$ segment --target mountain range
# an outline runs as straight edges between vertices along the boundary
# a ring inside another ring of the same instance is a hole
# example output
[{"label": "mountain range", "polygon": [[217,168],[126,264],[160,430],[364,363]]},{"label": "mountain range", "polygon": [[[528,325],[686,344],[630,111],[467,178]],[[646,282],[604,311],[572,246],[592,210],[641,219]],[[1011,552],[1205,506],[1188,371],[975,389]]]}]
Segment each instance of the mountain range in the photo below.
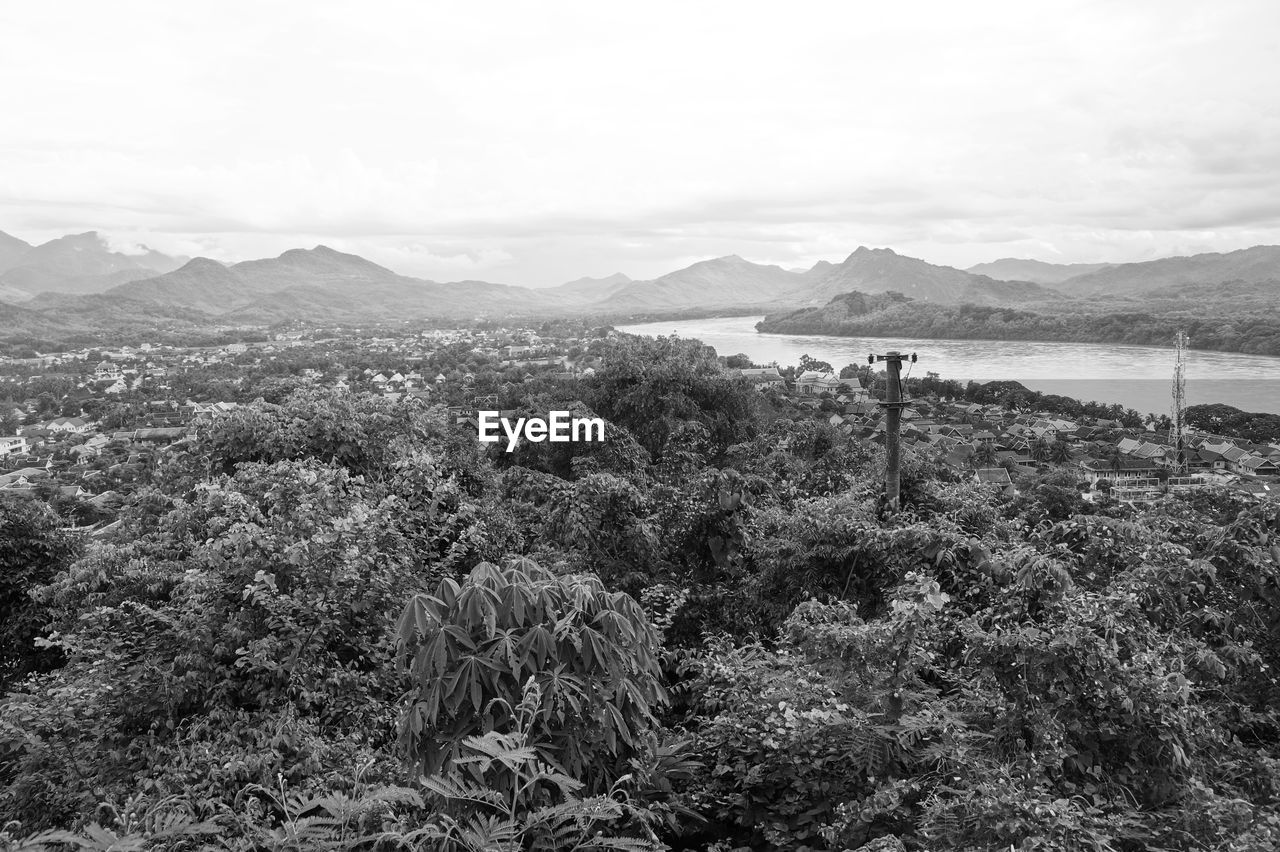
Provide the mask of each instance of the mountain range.
[{"label": "mountain range", "polygon": [[62,237],[34,246],[0,231],[0,291],[11,300],[30,298],[39,293],[91,293],[104,291],[115,285],[172,271],[186,262],[187,258],[171,257],[143,246],[139,252],[131,254],[114,251],[100,234],[91,231]]},{"label": "mountain range", "polygon": [[60,327],[79,329],[113,327],[126,318],[164,326],[258,326],[293,320],[342,323],[399,319],[582,315],[618,320],[630,317],[723,310],[768,312],[821,306],[846,293],[899,293],[916,301],[941,305],[1032,306],[1125,297],[1185,303],[1190,295],[1226,285],[1247,291],[1255,303],[1275,306],[1280,300],[1280,247],[1272,246],[1124,264],[1059,264],[1008,258],[962,270],[901,255],[890,249],[860,247],[838,264],[823,260],[804,270],[755,263],[735,255],[700,261],[654,279],[641,281],[622,275],[581,279],[542,289],[479,281],[438,282],[402,275],[361,257],[322,246],[287,251],[277,257],[227,264],[207,258],[180,258],[145,249],[131,255],[116,251],[96,232],[67,236],[34,246],[0,231],[0,300],[7,329],[44,338]]},{"label": "mountain range", "polygon": [[1074,277],[1101,270],[1114,265],[1105,263],[1082,263],[1058,264],[1037,260],[1013,258],[1003,258],[998,260],[969,267],[966,271],[1000,280],[1022,280],[1047,285],[1055,285]]}]

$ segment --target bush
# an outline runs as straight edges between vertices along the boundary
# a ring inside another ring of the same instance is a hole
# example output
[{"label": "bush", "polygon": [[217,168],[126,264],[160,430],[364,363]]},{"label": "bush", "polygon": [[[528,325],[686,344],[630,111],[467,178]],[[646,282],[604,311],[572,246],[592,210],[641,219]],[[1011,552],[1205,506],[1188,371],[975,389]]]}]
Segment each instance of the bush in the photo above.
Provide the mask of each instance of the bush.
[{"label": "bush", "polygon": [[510,732],[517,723],[510,708],[520,704],[526,680],[533,677],[540,693],[540,708],[531,734],[545,760],[585,783],[587,794],[605,792],[627,769],[629,760],[656,747],[654,711],[667,703],[656,655],[659,640],[638,604],[626,594],[608,592],[594,575],[557,576],[527,559],[517,559],[503,569],[487,562],[477,566],[462,584],[445,578],[433,595],[415,595],[404,609],[396,631],[413,684],[400,725],[400,741],[425,774],[434,775],[458,762],[467,736]]}]

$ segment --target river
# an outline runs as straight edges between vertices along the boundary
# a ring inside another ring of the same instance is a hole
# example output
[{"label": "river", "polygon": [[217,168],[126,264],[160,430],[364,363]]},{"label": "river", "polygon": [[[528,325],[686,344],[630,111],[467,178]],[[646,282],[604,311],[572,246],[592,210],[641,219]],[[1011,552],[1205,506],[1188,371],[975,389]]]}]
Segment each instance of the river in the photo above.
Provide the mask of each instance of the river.
[{"label": "river", "polygon": [[[945,379],[986,381],[1011,378],[1034,390],[1105,403],[1118,403],[1145,413],[1170,413],[1174,349],[1138,346],[1019,341],[934,340],[902,338],[871,338],[761,333],[754,329],[760,315],[657,322],[617,327],[620,331],[651,336],[676,334],[686,338],[696,338],[715,348],[719,355],[745,354],[758,364],[797,365],[802,354],[831,363],[837,370],[851,363],[866,363],[868,353],[894,350],[918,353],[918,363],[910,365],[917,377],[930,370]],[[1280,357],[1189,350],[1185,366],[1187,404],[1224,403],[1248,411],[1280,414]]]}]

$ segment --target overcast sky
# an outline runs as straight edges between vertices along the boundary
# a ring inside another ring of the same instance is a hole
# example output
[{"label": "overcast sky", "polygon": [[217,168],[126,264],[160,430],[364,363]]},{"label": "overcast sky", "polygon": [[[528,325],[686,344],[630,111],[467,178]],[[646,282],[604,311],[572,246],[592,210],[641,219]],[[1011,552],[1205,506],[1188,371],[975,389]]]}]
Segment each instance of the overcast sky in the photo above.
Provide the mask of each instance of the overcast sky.
[{"label": "overcast sky", "polygon": [[884,246],[937,263],[965,266],[1009,255],[1064,262],[1137,260],[1280,241],[1280,2],[870,2],[728,2],[245,2],[193,3],[61,0],[3,3],[0,15],[0,229],[32,242],[96,228],[122,246],[143,242],[164,251],[239,260],[322,243],[361,254],[405,273],[445,280],[471,278],[539,285],[620,271],[642,279],[725,253],[790,267],[843,258],[859,245]]}]

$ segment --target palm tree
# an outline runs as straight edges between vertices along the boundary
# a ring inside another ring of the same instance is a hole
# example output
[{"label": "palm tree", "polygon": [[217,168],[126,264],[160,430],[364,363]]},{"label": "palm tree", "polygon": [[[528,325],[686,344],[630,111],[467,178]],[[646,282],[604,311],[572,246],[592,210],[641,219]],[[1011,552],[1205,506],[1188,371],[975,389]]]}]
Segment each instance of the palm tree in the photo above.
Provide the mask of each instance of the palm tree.
[{"label": "palm tree", "polygon": [[1049,451],[1049,459],[1055,463],[1062,464],[1069,462],[1072,458],[1072,452],[1068,443],[1060,438],[1056,438],[1050,446]]},{"label": "palm tree", "polygon": [[1103,453],[1103,458],[1110,462],[1110,467],[1113,472],[1119,472],[1122,467],[1122,463],[1123,455],[1116,444],[1106,448]]},{"label": "palm tree", "polygon": [[1050,454],[1049,444],[1043,438],[1039,438],[1033,444],[1031,448],[1031,455],[1033,459],[1038,462],[1042,462],[1049,458]]},{"label": "palm tree", "polygon": [[989,442],[984,441],[977,444],[971,457],[974,467],[991,467],[997,462],[997,452],[994,446]]}]

